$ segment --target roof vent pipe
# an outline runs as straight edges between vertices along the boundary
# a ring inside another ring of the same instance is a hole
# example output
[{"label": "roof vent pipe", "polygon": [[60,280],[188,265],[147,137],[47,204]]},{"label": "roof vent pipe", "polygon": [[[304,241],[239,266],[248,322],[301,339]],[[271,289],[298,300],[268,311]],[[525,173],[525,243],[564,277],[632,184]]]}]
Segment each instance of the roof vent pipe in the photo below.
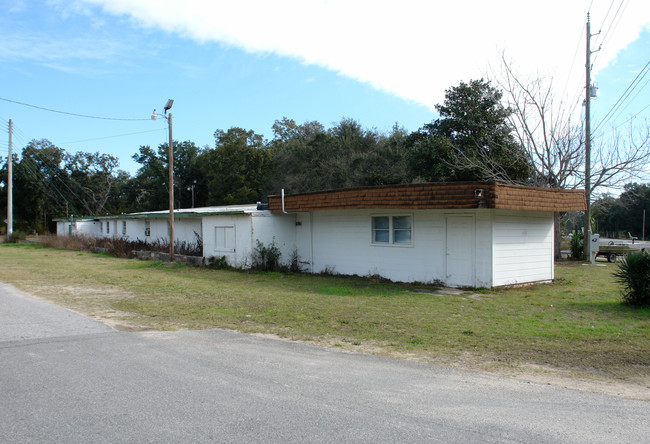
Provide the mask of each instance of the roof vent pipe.
[{"label": "roof vent pipe", "polygon": [[284,214],[288,214],[287,213],[285,209],[285,192],[284,187],[281,191],[282,210],[282,211]]},{"label": "roof vent pipe", "polygon": [[286,211],[285,206],[285,191],[283,188],[281,191],[282,210],[282,212],[285,214],[297,214],[300,212],[292,212]]}]

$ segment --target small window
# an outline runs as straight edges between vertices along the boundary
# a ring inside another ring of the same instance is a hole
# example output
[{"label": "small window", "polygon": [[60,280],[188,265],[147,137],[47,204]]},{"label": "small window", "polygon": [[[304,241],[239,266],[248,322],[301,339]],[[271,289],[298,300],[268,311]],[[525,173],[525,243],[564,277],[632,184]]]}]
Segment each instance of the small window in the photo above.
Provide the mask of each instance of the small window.
[{"label": "small window", "polygon": [[372,217],[373,229],[373,242],[378,243],[390,243],[390,218],[387,216],[382,216],[378,217]]},{"label": "small window", "polygon": [[106,234],[110,234],[110,223],[108,220],[106,223]]},{"label": "small window", "polygon": [[412,216],[406,215],[401,215],[397,216],[376,216],[372,217],[372,241],[374,244],[397,245],[410,245],[412,242]]},{"label": "small window", "polygon": [[411,216],[393,216],[393,243],[402,243],[411,244]]},{"label": "small window", "polygon": [[149,237],[151,235],[150,226],[150,221],[145,220],[145,237]]},{"label": "small window", "polygon": [[126,235],[127,233],[127,225],[126,221],[123,221],[122,224],[122,235]]},{"label": "small window", "polygon": [[215,251],[224,252],[235,252],[236,247],[235,243],[236,239],[236,235],[235,226],[216,226],[215,229]]}]

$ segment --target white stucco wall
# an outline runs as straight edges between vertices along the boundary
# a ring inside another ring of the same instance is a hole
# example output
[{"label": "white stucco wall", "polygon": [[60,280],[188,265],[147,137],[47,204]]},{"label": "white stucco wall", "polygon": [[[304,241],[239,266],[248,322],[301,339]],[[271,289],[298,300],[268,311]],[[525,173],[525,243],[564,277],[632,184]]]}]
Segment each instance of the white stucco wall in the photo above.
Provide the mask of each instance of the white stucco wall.
[{"label": "white stucco wall", "polygon": [[553,256],[554,252],[554,238],[553,234],[554,226],[553,214],[549,212],[499,212],[494,215],[493,235],[494,239],[493,255],[494,271],[494,286],[510,285],[519,283],[552,280],[554,276]]},{"label": "white stucco wall", "polygon": [[[71,234],[74,236],[91,236],[95,237],[100,235],[101,225],[99,221],[85,220],[75,221],[71,222],[67,221],[57,221],[57,236],[68,236]],[[73,229],[69,229],[71,225]]]},{"label": "white stucco wall", "polygon": [[[491,216],[487,210],[460,211],[451,213],[443,211],[427,210],[398,211],[394,210],[334,210],[314,212],[311,218],[311,226],[303,221],[310,219],[306,216],[302,217],[303,225],[297,229],[309,230],[313,232],[311,252],[305,235],[297,234],[298,250],[300,257],[313,255],[313,272],[321,272],[327,270],[343,274],[373,275],[377,274],[396,281],[419,282],[447,281],[447,249],[446,222],[448,214],[469,215],[474,219],[472,237],[474,242],[467,266],[471,268],[472,279],[463,285],[474,286],[489,286],[491,282]],[[410,245],[390,245],[372,244],[372,216],[412,215],[412,241]]]},{"label": "white stucco wall", "polygon": [[[196,218],[184,218],[175,220],[175,239],[195,243],[195,232],[201,233],[203,240],[203,256],[208,257],[225,257],[231,266],[248,268],[258,240],[267,246],[274,242],[282,254],[281,261],[288,265],[295,251],[298,255],[299,265],[304,271],[317,273],[327,270],[339,274],[379,275],[395,281],[439,282],[455,286],[487,287],[553,279],[553,214],[545,212],[498,211],[491,209],[468,210],[334,210],[289,214],[273,214],[268,211],[254,210],[239,214],[211,214]],[[99,222],[77,222],[77,231],[101,237],[112,236],[122,237],[122,221],[127,221],[127,239],[152,242],[168,239],[168,222],[166,218],[142,219],[109,219],[110,233],[106,234],[106,220]],[[412,236],[410,245],[372,243],[372,217],[409,215],[412,221]],[[69,222],[57,222],[57,234],[68,235]],[[144,237],[146,220],[150,225],[151,236]]]},{"label": "white stucco wall", "polygon": [[142,219],[125,219],[127,227],[125,236],[128,240],[133,241],[141,241],[146,242],[150,240],[150,237],[145,236],[145,221]]},{"label": "white stucco wall", "polygon": [[252,249],[256,248],[258,240],[267,247],[273,244],[279,249],[281,254],[280,261],[282,264],[289,265],[295,250],[297,253],[296,242],[296,218],[294,214],[273,214],[269,211],[259,211],[251,214],[252,226]]},{"label": "white stucco wall", "polygon": [[186,218],[182,219],[176,219],[174,223],[174,235],[176,242],[182,241],[186,242],[190,245],[196,245],[196,235],[202,237],[202,219]]},{"label": "white stucco wall", "polygon": [[[252,240],[252,230],[251,217],[248,213],[239,215],[207,215],[203,217],[202,227],[203,243],[203,255],[208,258],[213,257],[225,257],[229,265],[236,267],[246,267],[250,266],[250,259]],[[223,238],[224,234],[227,238],[225,244],[223,244]],[[235,244],[230,244],[232,239]]]},{"label": "white stucco wall", "polygon": [[257,245],[257,239],[267,247],[274,243],[281,251],[281,263],[288,264],[295,249],[295,217],[291,215],[274,215],[267,211],[254,211],[250,213],[235,215],[207,215],[203,217],[202,227],[204,251],[204,257],[225,257],[229,265],[237,267],[247,268],[251,266],[252,256]]},{"label": "white stucco wall", "polygon": [[[492,240],[493,212],[489,210],[465,210],[461,211],[425,210],[399,211],[395,210],[332,210],[298,214],[295,220],[302,223],[296,227],[296,244],[300,260],[313,272],[331,271],[343,274],[373,275],[377,274],[395,281],[414,282],[431,282],[438,281],[455,285],[482,287],[493,286]],[[390,245],[372,244],[372,216],[412,215],[412,241],[410,245]],[[459,263],[466,268],[468,279],[460,283],[450,282],[449,255],[452,250],[447,233],[447,220],[455,221],[454,216],[470,220],[471,231],[463,235],[463,240],[469,239],[470,244],[466,249],[466,257],[462,257]]]}]

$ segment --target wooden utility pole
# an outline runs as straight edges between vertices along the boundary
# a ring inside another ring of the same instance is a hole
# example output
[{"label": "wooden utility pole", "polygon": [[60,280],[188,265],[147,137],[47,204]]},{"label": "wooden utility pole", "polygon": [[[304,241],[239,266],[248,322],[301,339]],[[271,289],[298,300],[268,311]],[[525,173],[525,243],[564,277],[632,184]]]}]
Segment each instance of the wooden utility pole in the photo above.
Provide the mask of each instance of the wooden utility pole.
[{"label": "wooden utility pole", "polygon": [[170,112],[167,117],[169,130],[169,204],[169,222],[170,244],[170,262],[174,262],[174,195],[173,172],[173,149],[172,126],[172,115]]},{"label": "wooden utility pole", "polygon": [[592,36],[590,32],[590,18],[588,12],[586,27],[586,65],[585,108],[585,186],[586,208],[584,219],[583,241],[584,249],[585,259],[591,261],[591,247],[590,249],[591,237],[590,212],[591,206],[590,202],[591,192],[591,183],[590,179],[591,171],[590,159],[591,155],[590,104],[591,90],[591,66],[590,57],[591,53],[590,44],[590,40]]},{"label": "wooden utility pole", "polygon": [[12,237],[13,231],[13,200],[12,196],[13,190],[13,177],[12,166],[13,162],[12,153],[12,138],[13,126],[11,118],[9,121],[8,151],[7,172],[8,170],[7,190],[8,188],[7,203],[7,240],[10,241]]}]

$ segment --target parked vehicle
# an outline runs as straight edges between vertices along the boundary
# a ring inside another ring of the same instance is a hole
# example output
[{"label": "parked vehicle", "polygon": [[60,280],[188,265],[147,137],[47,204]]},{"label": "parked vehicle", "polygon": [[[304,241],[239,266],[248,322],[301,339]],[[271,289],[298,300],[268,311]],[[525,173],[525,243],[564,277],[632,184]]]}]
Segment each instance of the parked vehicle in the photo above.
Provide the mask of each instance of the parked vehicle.
[{"label": "parked vehicle", "polygon": [[610,262],[615,263],[620,256],[624,256],[631,252],[638,252],[641,250],[635,247],[631,247],[630,244],[615,244],[614,241],[610,241],[607,245],[600,245],[599,250],[596,255],[598,257],[602,257],[606,258]]}]

